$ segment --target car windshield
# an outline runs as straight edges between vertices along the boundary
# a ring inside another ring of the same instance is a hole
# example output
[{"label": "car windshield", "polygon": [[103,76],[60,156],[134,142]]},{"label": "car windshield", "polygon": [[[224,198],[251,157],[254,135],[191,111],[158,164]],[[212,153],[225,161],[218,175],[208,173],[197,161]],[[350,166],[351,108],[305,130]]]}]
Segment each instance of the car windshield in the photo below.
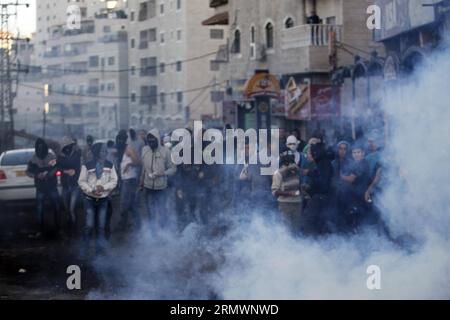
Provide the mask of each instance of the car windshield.
[{"label": "car windshield", "polygon": [[29,162],[32,157],[34,153],[33,151],[25,151],[23,152],[6,153],[3,157],[1,162],[1,166],[12,166],[25,165]]}]

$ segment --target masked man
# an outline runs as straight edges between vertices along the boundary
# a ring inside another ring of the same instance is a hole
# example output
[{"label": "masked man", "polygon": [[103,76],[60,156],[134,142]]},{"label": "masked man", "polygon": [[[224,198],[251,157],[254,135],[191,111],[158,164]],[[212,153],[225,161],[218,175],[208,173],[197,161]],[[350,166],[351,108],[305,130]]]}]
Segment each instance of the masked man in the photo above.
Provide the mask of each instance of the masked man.
[{"label": "masked man", "polygon": [[56,162],[56,158],[54,154],[50,152],[48,146],[44,140],[40,138],[36,140],[35,147],[35,153],[28,164],[26,173],[30,178],[34,178],[34,182],[36,189],[36,196],[37,214],[40,227],[40,232],[35,236],[40,237],[44,230],[44,203],[47,197],[53,206],[54,212],[54,220],[57,231],[59,231],[59,213],[60,209],[59,202],[59,196],[57,188],[57,179],[56,175],[57,169]]}]

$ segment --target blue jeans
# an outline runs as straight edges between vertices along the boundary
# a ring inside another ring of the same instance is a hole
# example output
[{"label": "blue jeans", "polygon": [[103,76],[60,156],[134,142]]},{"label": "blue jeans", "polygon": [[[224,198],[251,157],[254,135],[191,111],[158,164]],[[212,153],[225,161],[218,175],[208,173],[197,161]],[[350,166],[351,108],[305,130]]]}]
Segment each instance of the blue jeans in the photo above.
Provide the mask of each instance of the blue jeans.
[{"label": "blue jeans", "polygon": [[63,188],[62,194],[64,205],[66,209],[69,214],[69,222],[72,224],[76,223],[76,207],[80,194],[80,190],[78,186],[69,186],[71,187],[67,187]]},{"label": "blue jeans", "polygon": [[148,215],[150,222],[150,226],[156,230],[156,227],[163,228],[167,227],[168,223],[168,214],[165,202],[167,199],[165,192],[167,190],[157,190],[145,189],[145,196]]},{"label": "blue jeans", "polygon": [[125,227],[128,222],[128,215],[130,211],[133,216],[136,227],[140,227],[141,223],[141,219],[140,214],[138,208],[137,196],[138,180],[136,179],[128,179],[126,180],[122,180],[120,195],[121,225]]},{"label": "blue jeans", "polygon": [[106,234],[107,212],[108,208],[108,203],[109,199],[94,199],[84,196],[84,205],[86,217],[85,221],[84,234],[84,243],[86,250],[89,245],[89,242],[92,237],[93,233],[95,229],[95,224],[97,221],[97,238],[96,240],[97,248],[101,250],[106,249],[107,245]]},{"label": "blue jeans", "polygon": [[55,188],[50,190],[42,191],[36,191],[36,207],[38,219],[40,226],[41,232],[44,231],[44,207],[45,201],[48,197],[52,205],[54,212],[54,221],[56,230],[59,230],[60,224],[59,217],[60,205],[59,201],[60,201],[58,190]]}]

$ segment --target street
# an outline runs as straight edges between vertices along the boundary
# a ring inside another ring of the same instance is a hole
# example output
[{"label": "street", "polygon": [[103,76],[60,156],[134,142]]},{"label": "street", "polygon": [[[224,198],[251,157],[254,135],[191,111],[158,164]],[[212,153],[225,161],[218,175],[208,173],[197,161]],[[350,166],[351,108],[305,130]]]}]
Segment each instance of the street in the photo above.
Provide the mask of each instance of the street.
[{"label": "street", "polygon": [[34,205],[31,203],[26,205],[8,204],[0,212],[0,299],[84,299],[89,291],[100,286],[100,282],[93,268],[88,264],[83,265],[83,286],[81,290],[67,290],[66,281],[69,276],[66,272],[69,265],[79,265],[77,244],[78,240],[65,236],[61,239],[55,237],[51,232],[45,237],[37,240],[34,236],[38,228],[36,222]]},{"label": "street", "polygon": [[[66,230],[61,238],[53,234],[51,214],[46,215],[47,234],[38,240],[35,235],[39,228],[36,222],[34,203],[21,204],[9,203],[1,210],[0,223],[0,299],[51,300],[76,300],[106,298],[148,298],[169,299],[177,294],[179,298],[215,298],[214,293],[208,289],[207,279],[205,275],[215,273],[217,265],[215,258],[204,246],[204,239],[195,231],[196,239],[169,236],[170,239],[151,235],[146,224],[142,230],[135,238],[131,229],[126,232],[117,232],[118,214],[113,214],[111,222],[110,252],[106,256],[91,255],[89,259],[80,260],[79,255],[83,217],[82,206],[78,211],[79,221],[77,235],[69,236]],[[72,265],[80,266],[82,276],[81,290],[68,290],[66,282],[71,274],[67,274],[67,268]],[[160,280],[160,276],[164,277],[171,272],[170,279],[166,280],[166,289],[156,290],[154,285]],[[126,292],[134,281],[143,282],[143,288],[137,293]],[[152,265],[145,264],[149,255],[161,256],[166,253],[165,261],[152,260]],[[136,278],[126,278],[130,273],[134,274],[139,272],[144,279]],[[66,226],[65,213],[61,212],[62,226]],[[179,249],[178,241],[184,242],[185,250]],[[118,206],[117,196],[113,200],[113,208]],[[144,268],[138,271],[129,268],[134,267]],[[211,239],[211,230],[205,236]],[[167,255],[167,251],[173,251],[174,255]]]}]

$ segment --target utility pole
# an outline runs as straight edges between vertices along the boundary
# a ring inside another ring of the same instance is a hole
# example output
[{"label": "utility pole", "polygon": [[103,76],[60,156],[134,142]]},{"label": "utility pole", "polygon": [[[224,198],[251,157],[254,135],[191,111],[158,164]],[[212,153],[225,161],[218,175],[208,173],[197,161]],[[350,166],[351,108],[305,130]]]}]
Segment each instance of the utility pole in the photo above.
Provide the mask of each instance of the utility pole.
[{"label": "utility pole", "polygon": [[218,98],[217,81],[216,76],[214,76],[214,120],[217,120],[218,116]]},{"label": "utility pole", "polygon": [[[14,115],[13,102],[14,96],[12,88],[14,79],[11,75],[15,72],[22,72],[23,70],[11,68],[11,63],[13,51],[17,51],[13,47],[13,41],[18,41],[24,39],[13,38],[9,30],[9,20],[11,16],[17,16],[17,7],[23,5],[28,8],[30,4],[19,4],[17,0],[16,2],[6,3],[0,3],[0,14],[0,112],[1,116],[0,129],[0,150],[3,151],[6,149],[14,148]],[[15,8],[15,13],[10,13],[9,10],[10,6]],[[18,81],[17,77],[14,81]]]}]

